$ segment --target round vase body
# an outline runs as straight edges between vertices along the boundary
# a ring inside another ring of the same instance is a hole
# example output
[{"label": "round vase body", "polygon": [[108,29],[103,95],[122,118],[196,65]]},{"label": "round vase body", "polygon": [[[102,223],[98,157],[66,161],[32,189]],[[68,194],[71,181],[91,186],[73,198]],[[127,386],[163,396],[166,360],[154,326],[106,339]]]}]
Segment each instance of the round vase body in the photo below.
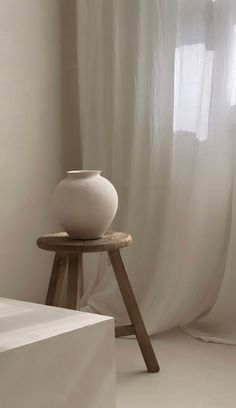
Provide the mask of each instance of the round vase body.
[{"label": "round vase body", "polygon": [[107,230],[111,224],[117,210],[118,204],[118,195],[113,185],[105,178],[100,175],[101,171],[89,170],[81,170],[79,171],[67,171],[67,177],[58,184],[53,195],[53,205],[55,213],[61,225],[72,239],[95,239],[101,237]]}]

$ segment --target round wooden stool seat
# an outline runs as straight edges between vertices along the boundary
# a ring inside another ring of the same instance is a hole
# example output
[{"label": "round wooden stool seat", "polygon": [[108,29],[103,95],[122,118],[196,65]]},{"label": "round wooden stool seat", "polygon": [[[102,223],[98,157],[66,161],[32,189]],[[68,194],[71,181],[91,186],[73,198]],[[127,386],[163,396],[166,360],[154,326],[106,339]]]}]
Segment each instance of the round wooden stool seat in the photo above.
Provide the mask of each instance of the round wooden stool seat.
[{"label": "round wooden stool seat", "polygon": [[63,232],[58,233],[54,233],[40,237],[37,241],[37,245],[42,249],[55,252],[65,252],[69,253],[80,252],[93,252],[112,251],[120,248],[125,247],[132,243],[132,239],[130,235],[126,233],[122,232],[110,232],[106,233],[103,237],[97,239],[87,240],[78,240],[70,239],[67,233]]},{"label": "round wooden stool seat", "polygon": [[119,249],[127,246],[132,243],[132,239],[129,234],[122,232],[109,232],[99,239],[89,240],[76,240],[70,239],[64,231],[59,233],[54,233],[40,237],[37,241],[37,245],[42,249],[55,252],[54,260],[46,300],[46,305],[58,305],[60,293],[62,288],[64,277],[67,269],[68,274],[67,279],[67,308],[77,310],[80,308],[80,299],[83,293],[83,253],[102,252],[107,251],[118,285],[126,307],[131,323],[129,326],[120,326],[115,328],[115,335],[118,337],[130,335],[136,335],[142,354],[149,372],[155,372],[159,371],[159,366],[147,332],[130,282]]}]

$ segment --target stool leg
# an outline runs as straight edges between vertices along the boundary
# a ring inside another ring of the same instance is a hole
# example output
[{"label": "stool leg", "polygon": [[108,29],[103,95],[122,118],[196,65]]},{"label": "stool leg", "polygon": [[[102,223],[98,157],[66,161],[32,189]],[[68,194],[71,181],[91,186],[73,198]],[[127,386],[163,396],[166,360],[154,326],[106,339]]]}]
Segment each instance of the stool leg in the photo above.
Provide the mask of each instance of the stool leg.
[{"label": "stool leg", "polygon": [[149,372],[159,372],[159,366],[150,340],[148,335],[141,315],[130,283],[119,250],[115,251],[110,251],[108,252],[111,263],[122,295],[125,305],[132,324],[144,359]]},{"label": "stool leg", "polygon": [[65,255],[63,254],[56,253],[54,259],[49,285],[46,298],[46,305],[58,305],[59,298],[61,291],[61,290],[63,283],[65,272],[67,260]]},{"label": "stool leg", "polygon": [[67,307],[68,309],[79,310],[80,304],[80,295],[81,291],[80,284],[82,280],[83,269],[82,254],[83,253],[78,253],[76,254],[69,254],[68,275],[67,298]]}]

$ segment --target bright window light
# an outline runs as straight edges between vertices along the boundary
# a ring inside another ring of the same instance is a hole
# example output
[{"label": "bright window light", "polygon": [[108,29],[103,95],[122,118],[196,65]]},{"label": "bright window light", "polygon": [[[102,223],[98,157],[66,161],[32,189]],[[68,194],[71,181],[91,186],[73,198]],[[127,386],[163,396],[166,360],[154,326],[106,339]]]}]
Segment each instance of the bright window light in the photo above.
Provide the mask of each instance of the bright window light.
[{"label": "bright window light", "polygon": [[174,122],[173,126],[175,132],[181,131],[194,133],[199,140],[202,141],[206,140],[208,136],[208,125],[211,96],[212,78],[214,51],[206,49],[205,44],[198,44],[186,45],[176,48],[175,55],[175,76],[174,99]]}]

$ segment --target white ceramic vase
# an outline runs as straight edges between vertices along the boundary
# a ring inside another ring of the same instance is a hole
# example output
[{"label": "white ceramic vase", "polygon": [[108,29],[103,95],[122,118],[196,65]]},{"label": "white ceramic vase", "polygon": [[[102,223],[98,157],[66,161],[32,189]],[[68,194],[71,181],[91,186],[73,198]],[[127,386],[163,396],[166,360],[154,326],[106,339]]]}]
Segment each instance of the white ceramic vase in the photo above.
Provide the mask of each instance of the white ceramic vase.
[{"label": "white ceramic vase", "polygon": [[67,171],[67,177],[58,184],[53,195],[53,205],[55,213],[61,225],[72,239],[95,239],[101,237],[109,228],[116,213],[118,205],[118,195],[113,185],[105,178],[100,175],[101,171],[95,170],[80,170],[76,171]]}]

